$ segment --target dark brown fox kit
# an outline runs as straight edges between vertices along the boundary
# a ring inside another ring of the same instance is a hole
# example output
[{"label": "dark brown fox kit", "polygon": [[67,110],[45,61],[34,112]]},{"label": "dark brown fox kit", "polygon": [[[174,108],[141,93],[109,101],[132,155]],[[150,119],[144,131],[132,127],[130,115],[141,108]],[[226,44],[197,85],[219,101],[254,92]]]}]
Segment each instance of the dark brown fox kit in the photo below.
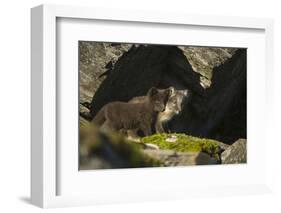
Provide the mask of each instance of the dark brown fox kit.
[{"label": "dark brown fox kit", "polygon": [[[188,93],[188,90],[176,90],[172,87],[170,87],[171,92],[172,91],[171,95],[168,100],[166,106],[165,111],[160,112],[158,113],[155,125],[155,129],[157,133],[164,133],[165,131],[163,125],[173,118],[173,117],[181,112],[182,108],[182,103],[185,97],[187,97]],[[139,96],[141,97],[136,97],[129,101],[131,103],[140,103],[144,101],[145,100],[145,96]]]},{"label": "dark brown fox kit", "polygon": [[147,95],[143,97],[143,102],[139,103],[113,102],[106,104],[98,113],[94,118],[93,122],[103,128],[118,131],[124,131],[133,130],[133,131],[137,129],[142,131],[145,136],[152,134],[151,126],[155,123],[158,113],[164,111],[167,102],[171,94],[171,90],[159,90],[153,87],[149,91]]}]

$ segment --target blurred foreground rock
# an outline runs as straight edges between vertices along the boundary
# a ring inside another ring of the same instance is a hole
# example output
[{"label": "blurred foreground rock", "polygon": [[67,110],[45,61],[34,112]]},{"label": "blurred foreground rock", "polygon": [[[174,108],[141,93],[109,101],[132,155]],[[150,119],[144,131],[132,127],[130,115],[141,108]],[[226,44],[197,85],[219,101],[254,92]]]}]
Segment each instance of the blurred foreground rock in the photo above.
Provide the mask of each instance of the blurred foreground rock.
[{"label": "blurred foreground rock", "polygon": [[164,166],[164,164],[157,160],[148,156],[141,152],[141,145],[127,141],[125,138],[118,134],[110,132],[110,133],[100,131],[99,129],[94,126],[89,124],[86,120],[80,117],[80,128],[79,161],[79,169],[82,170],[103,169],[126,168],[136,168],[147,167]]}]

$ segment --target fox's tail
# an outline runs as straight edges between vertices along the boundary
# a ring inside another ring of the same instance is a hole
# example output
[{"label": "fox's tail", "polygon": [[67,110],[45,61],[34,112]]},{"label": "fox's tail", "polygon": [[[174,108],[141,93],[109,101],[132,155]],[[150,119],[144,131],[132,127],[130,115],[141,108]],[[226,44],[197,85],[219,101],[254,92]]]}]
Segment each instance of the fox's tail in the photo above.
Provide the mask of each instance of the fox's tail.
[{"label": "fox's tail", "polygon": [[106,119],[105,115],[105,111],[104,106],[96,115],[93,119],[92,122],[99,126],[100,126],[104,123]]}]

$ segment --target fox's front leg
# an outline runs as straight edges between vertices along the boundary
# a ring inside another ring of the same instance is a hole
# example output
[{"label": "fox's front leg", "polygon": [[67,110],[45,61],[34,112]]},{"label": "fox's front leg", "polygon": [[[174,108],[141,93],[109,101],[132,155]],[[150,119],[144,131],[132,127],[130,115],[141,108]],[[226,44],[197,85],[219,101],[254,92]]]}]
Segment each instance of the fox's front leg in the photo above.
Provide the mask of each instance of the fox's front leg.
[{"label": "fox's front leg", "polygon": [[165,133],[165,130],[164,130],[162,122],[157,119],[155,126],[156,133]]}]

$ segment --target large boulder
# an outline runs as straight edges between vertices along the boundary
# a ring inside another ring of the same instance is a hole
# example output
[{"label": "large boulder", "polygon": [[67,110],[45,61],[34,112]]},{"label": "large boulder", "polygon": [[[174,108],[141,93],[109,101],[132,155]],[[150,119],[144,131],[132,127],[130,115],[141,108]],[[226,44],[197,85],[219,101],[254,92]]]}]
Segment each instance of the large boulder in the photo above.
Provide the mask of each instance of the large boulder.
[{"label": "large boulder", "polygon": [[140,47],[132,46],[129,51],[124,53],[115,64],[112,70],[101,84],[94,96],[91,103],[91,112],[92,116],[95,116],[102,106],[113,101],[127,101],[133,98],[133,97],[145,95],[151,87],[166,88],[173,86],[178,89],[184,89],[188,88],[198,95],[204,95],[204,90],[200,85],[200,75],[193,71],[192,67],[188,62],[180,49],[174,46],[165,46],[151,45],[147,46],[141,45]]},{"label": "large boulder", "polygon": [[231,144],[240,138],[246,138],[246,108],[247,93],[246,90],[247,86],[246,69],[246,49],[240,49],[235,52],[235,54],[224,63],[219,66],[214,68],[213,73],[212,86],[205,90],[205,95],[203,96],[194,95],[184,109],[182,115],[177,117],[170,125],[173,131],[178,131],[197,136],[210,138],[218,140],[228,144]]}]

